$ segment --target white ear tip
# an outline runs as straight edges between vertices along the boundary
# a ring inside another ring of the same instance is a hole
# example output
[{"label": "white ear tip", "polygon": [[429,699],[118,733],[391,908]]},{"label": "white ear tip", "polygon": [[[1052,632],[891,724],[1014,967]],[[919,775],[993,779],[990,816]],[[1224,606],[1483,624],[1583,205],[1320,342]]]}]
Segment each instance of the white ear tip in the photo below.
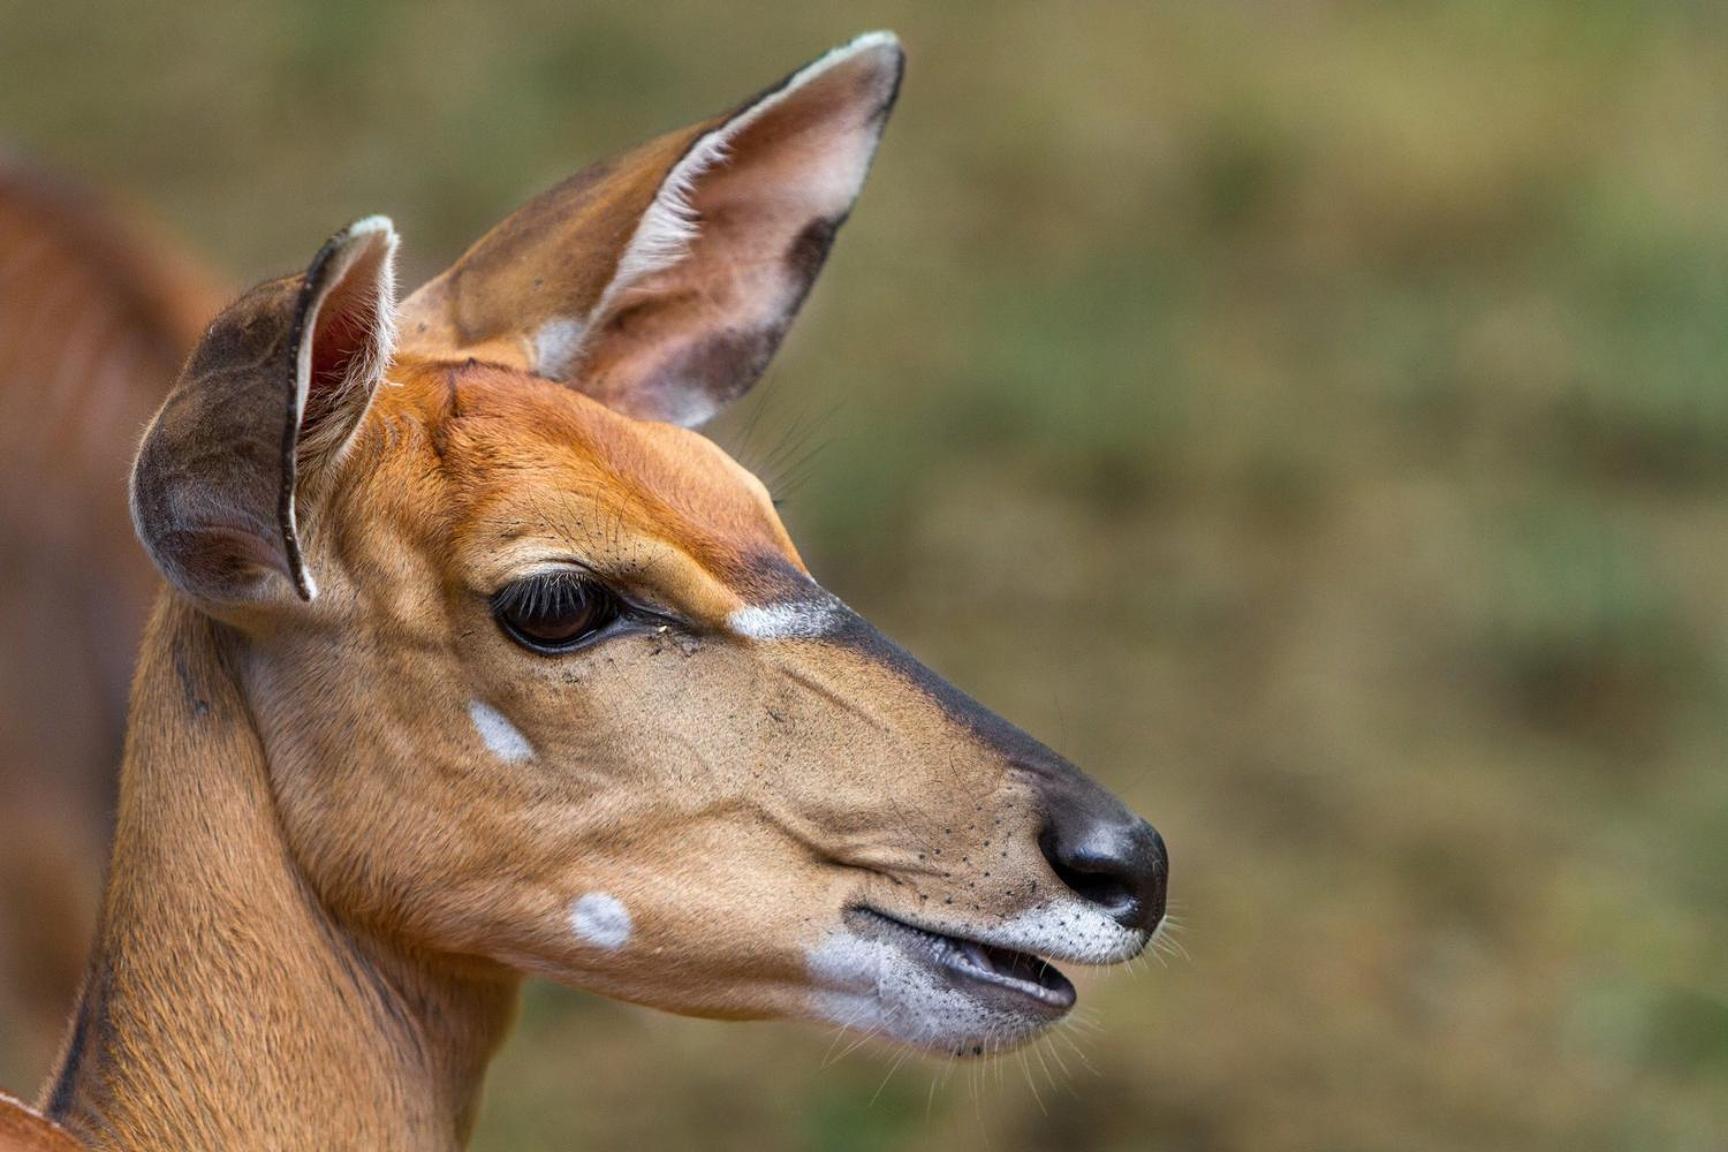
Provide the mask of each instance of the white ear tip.
[{"label": "white ear tip", "polygon": [[373,215],[354,222],[341,232],[335,241],[345,254],[344,260],[355,261],[364,258],[364,254],[374,254],[381,260],[387,276],[393,277],[394,262],[399,244],[399,236],[390,217],[383,215]]},{"label": "white ear tip", "polygon": [[899,37],[894,33],[885,29],[866,33],[831,51],[821,63],[828,66],[869,55],[877,55],[883,68],[898,69],[905,55]]},{"label": "white ear tip", "polygon": [[393,238],[396,234],[392,218],[382,214],[365,217],[350,225],[347,231],[350,236],[358,236],[374,233],[383,233]]},{"label": "white ear tip", "polygon": [[386,259],[392,260],[400,239],[389,216],[373,215],[354,222],[341,235],[341,241],[345,246],[351,244],[383,245]]},{"label": "white ear tip", "polygon": [[877,30],[861,34],[846,45],[845,51],[862,51],[874,49],[891,49],[897,51],[901,51],[901,43],[897,34],[890,30]]}]

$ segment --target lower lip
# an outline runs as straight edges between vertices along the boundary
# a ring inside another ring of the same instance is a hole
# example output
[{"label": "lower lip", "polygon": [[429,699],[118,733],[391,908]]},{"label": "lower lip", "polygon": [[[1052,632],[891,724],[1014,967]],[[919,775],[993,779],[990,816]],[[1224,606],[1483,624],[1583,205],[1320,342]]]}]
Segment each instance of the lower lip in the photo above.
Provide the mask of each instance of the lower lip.
[{"label": "lower lip", "polygon": [[[934,964],[957,979],[965,981],[981,995],[1012,998],[1017,1006],[1041,1015],[1060,1016],[1073,1007],[1077,999],[1074,987],[1058,970],[1035,957],[1023,954],[1011,954],[1013,966],[1031,970],[1025,975],[1002,971],[1003,960],[992,957],[984,946],[921,928],[867,908],[859,908],[854,913],[894,932],[920,947]],[[1007,950],[996,950],[1000,956]]]}]

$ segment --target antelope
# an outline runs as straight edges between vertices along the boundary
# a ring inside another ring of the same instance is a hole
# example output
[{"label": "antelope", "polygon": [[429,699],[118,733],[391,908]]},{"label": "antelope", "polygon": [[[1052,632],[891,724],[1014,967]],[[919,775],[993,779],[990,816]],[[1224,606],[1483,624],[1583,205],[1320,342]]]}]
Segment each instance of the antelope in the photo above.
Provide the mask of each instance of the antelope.
[{"label": "antelope", "polygon": [[58,1069],[34,1113],[13,1105],[9,1122],[43,1148],[460,1148],[472,1132],[486,1066],[510,1027],[522,980],[535,975],[678,1014],[827,1021],[923,1051],[978,1058],[1036,1037],[1074,1007],[1075,988],[1050,962],[1113,965],[1145,949],[1165,910],[1167,855],[1154,829],[1056,754],[934,676],[813,580],[759,481],[694,429],[756,381],[801,304],[857,196],[899,88],[904,56],[892,35],[876,32],[834,50],[741,106],[581,172],[528,203],[397,306],[392,223],[372,216],[337,233],[299,274],[253,287],[212,321],[142,440],[130,483],[135,530],[167,584],[146,630],[133,689],[113,853],[96,945]]},{"label": "antelope", "polygon": [[0,1029],[12,1057],[33,1056],[45,1064],[74,998],[95,914],[134,653],[160,582],[130,528],[124,483],[139,431],[160,404],[181,365],[222,302],[203,270],[107,200],[17,160],[0,157],[0,654],[0,950]]}]

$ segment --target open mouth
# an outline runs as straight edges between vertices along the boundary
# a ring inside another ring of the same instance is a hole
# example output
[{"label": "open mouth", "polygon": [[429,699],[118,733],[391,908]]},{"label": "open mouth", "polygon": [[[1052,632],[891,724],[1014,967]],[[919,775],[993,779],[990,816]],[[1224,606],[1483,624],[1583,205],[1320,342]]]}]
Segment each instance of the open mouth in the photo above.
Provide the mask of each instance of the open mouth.
[{"label": "open mouth", "polygon": [[1077,993],[1072,983],[1049,962],[1037,956],[923,928],[868,907],[856,907],[846,914],[856,927],[876,936],[895,940],[909,955],[922,960],[976,997],[1000,1002],[1004,1008],[1054,1019],[1066,1013],[1076,1003]]}]

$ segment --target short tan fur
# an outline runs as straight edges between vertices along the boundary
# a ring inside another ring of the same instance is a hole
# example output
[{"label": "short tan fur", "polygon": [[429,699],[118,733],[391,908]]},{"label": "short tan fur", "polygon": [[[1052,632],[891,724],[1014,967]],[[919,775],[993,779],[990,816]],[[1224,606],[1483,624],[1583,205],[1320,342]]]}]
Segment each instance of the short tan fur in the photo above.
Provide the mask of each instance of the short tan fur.
[{"label": "short tan fur", "polygon": [[303,274],[257,287],[214,322],[145,439],[132,480],[137,531],[170,584],[147,634],[134,691],[114,860],[97,947],[64,1059],[42,1102],[50,1118],[93,1148],[459,1148],[470,1134],[486,1064],[509,1028],[521,979],[534,974],[680,1014],[835,1021],[920,1049],[973,1056],[1026,1041],[1069,1011],[1074,990],[1045,960],[1114,964],[1144,949],[1162,918],[1168,862],[1158,835],[1065,761],[920,667],[812,580],[760,483],[691,426],[749,387],[779,342],[856,196],[898,88],[903,57],[894,38],[876,33],[839,49],[738,109],[576,177],[522,209],[398,309],[393,299],[394,230],[376,217],[337,234]]}]

